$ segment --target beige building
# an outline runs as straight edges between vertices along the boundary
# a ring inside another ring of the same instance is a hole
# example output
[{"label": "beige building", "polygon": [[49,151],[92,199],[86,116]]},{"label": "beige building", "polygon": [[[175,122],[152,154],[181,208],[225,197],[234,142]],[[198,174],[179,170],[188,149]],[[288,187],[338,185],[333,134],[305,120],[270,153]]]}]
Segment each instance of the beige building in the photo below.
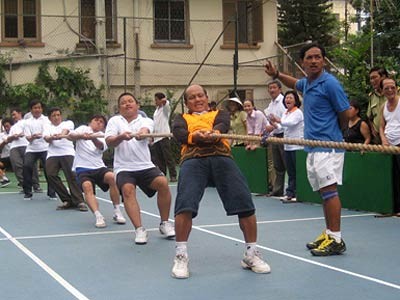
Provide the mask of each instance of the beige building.
[{"label": "beige building", "polygon": [[107,88],[106,96],[110,101],[110,110],[115,109],[115,97],[126,89],[134,93],[145,103],[153,103],[153,93],[170,91],[175,99],[179,98],[184,88],[191,81],[202,84],[208,89],[210,98],[217,101],[226,97],[233,88],[233,59],[235,34],[234,27],[235,11],[238,10],[239,67],[237,81],[238,90],[241,97],[249,97],[257,100],[261,109],[266,105],[267,94],[265,86],[266,78],[263,68],[265,58],[275,58],[277,53],[274,43],[277,39],[277,16],[276,1],[246,0],[33,0],[1,0],[1,30],[0,53],[8,58],[7,79],[12,85],[33,82],[40,64],[45,61],[50,63],[51,71],[57,65],[72,66],[90,70],[90,75],[97,85],[104,84]]},{"label": "beige building", "polygon": [[348,0],[331,0],[332,4],[333,4],[332,9],[333,12],[336,16],[339,21],[344,22],[346,21],[346,13],[347,15],[347,21],[349,24],[349,34],[356,34],[358,30],[359,24],[355,21],[357,12],[350,3],[350,1]]}]

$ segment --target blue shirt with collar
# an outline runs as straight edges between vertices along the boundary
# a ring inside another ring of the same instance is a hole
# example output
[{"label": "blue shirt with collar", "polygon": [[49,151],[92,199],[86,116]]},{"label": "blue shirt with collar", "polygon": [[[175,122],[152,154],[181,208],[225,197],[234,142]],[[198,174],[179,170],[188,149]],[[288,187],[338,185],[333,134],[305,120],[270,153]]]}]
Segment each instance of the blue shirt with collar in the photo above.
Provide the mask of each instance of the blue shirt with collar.
[{"label": "blue shirt with collar", "polygon": [[[342,112],[350,108],[349,102],[347,96],[338,80],[332,75],[324,71],[319,77],[311,82],[305,77],[296,82],[296,90],[303,94],[304,114],[304,139],[341,142],[343,141],[343,136],[339,124],[338,113]],[[333,149],[320,147],[311,147],[307,146],[303,149],[307,152],[329,152]],[[342,152],[345,150],[337,149],[336,152]]]}]

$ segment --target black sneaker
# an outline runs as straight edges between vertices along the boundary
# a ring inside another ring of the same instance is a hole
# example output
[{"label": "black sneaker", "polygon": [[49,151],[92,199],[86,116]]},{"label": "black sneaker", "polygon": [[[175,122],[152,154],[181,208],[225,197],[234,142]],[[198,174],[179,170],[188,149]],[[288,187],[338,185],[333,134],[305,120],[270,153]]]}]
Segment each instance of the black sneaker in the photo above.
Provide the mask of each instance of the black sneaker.
[{"label": "black sneaker", "polygon": [[3,188],[11,184],[10,180],[5,180],[7,179],[3,180],[0,182],[0,187]]},{"label": "black sneaker", "polygon": [[32,193],[29,193],[24,195],[24,199],[25,201],[29,201],[32,200]]},{"label": "black sneaker", "polygon": [[324,240],[328,239],[328,237],[324,230],[314,241],[313,241],[306,244],[306,246],[309,250],[318,248]]},{"label": "black sneaker", "polygon": [[317,256],[322,256],[339,255],[346,251],[346,246],[343,240],[339,243],[333,238],[332,237],[328,237],[328,239],[324,240],[320,245],[318,248],[314,249],[311,250],[312,255]]}]

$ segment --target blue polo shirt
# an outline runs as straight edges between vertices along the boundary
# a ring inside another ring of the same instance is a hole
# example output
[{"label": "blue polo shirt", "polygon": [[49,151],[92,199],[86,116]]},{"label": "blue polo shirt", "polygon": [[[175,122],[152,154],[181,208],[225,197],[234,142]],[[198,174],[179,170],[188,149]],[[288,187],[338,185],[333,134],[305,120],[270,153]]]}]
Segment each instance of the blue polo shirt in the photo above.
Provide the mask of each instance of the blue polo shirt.
[{"label": "blue polo shirt", "polygon": [[[347,96],[338,80],[332,75],[324,71],[317,79],[309,82],[306,77],[301,79],[296,82],[296,90],[303,94],[304,114],[304,139],[343,142],[343,137],[339,124],[338,113],[342,112],[350,108],[349,102]],[[311,147],[307,146],[303,149],[307,152],[328,152],[333,149],[318,147]],[[338,152],[343,150],[337,149]]]}]

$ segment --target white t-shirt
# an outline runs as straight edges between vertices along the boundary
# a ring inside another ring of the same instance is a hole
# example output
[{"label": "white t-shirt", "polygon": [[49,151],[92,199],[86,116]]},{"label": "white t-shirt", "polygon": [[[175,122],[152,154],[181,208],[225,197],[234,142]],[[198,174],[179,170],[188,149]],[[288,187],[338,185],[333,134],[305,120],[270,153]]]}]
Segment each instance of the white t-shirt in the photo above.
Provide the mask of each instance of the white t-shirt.
[{"label": "white t-shirt", "polygon": [[384,133],[390,145],[396,146],[400,144],[400,100],[396,106],[395,110],[391,112],[387,109],[387,100],[384,104],[383,116],[386,122]]},{"label": "white t-shirt", "polygon": [[[60,156],[74,156],[75,152],[73,142],[65,138],[58,140],[54,140],[50,142],[48,147],[47,158],[51,157]],[[43,137],[49,137],[56,134],[60,134],[64,129],[71,131],[74,129],[74,123],[68,119],[67,121],[63,121],[58,125],[56,126],[52,124],[45,129],[43,133]]]},{"label": "white t-shirt", "polygon": [[[286,111],[286,109],[283,103],[284,96],[280,93],[279,96],[272,100],[268,106],[264,111],[264,112],[267,117],[267,119],[270,114],[272,114],[280,118],[282,117],[282,116]],[[283,129],[277,128],[276,128],[271,132],[273,135],[283,133]]]},{"label": "white t-shirt", "polygon": [[[304,121],[303,112],[298,108],[291,112],[285,112],[282,116],[280,125],[284,128],[284,138],[298,138],[300,139],[304,137]],[[303,146],[298,145],[294,145],[284,144],[284,151],[292,151],[296,150],[303,149]]]},{"label": "white t-shirt", "polygon": [[[151,160],[150,151],[148,145],[148,139],[140,140],[139,141],[133,138],[128,141],[123,141],[115,148],[114,157],[114,172],[117,174],[122,171],[139,171],[155,167]],[[108,122],[105,133],[105,138],[118,135],[125,132],[137,133],[141,128],[148,128],[151,133],[153,130],[153,120],[138,115],[137,118],[129,123],[125,118],[120,115],[118,115],[111,118]]]},{"label": "white t-shirt", "polygon": [[[92,140],[88,140],[78,139],[76,142],[76,149],[73,166],[72,170],[76,170],[76,168],[98,169],[104,167],[106,167],[103,161],[102,156],[104,151],[106,151],[107,147],[106,143],[104,138],[99,138],[97,139],[103,143],[103,149],[98,149],[95,145]],[[82,134],[85,133],[93,133],[93,131],[90,127],[86,125],[82,125],[70,133]]]},{"label": "white t-shirt", "polygon": [[[154,133],[170,133],[169,118],[171,110],[169,101],[167,100],[165,105],[161,106],[162,107],[157,107],[153,115],[154,125]],[[155,143],[163,139],[162,137],[156,137],[158,138],[154,138],[154,143]]]},{"label": "white t-shirt", "polygon": [[43,135],[45,128],[49,127],[51,123],[47,117],[43,115],[42,114],[39,118],[35,118],[33,117],[25,120],[24,133],[27,137],[31,136],[38,133],[42,134],[42,137],[38,139],[34,139],[33,141],[29,143],[26,149],[26,152],[43,152],[48,150],[48,143],[44,140]]},{"label": "white t-shirt", "polygon": [[[11,127],[9,135],[11,136],[15,135],[24,134],[24,122],[26,122],[22,119],[21,119]],[[13,149],[19,147],[26,147],[29,143],[27,139],[26,139],[24,135],[23,137],[19,137],[18,139],[12,141],[9,145],[10,145],[10,149]]]},{"label": "white t-shirt", "polygon": [[[2,149],[1,154],[1,158],[6,158],[10,156],[10,144],[5,144],[3,148]],[[8,134],[4,131],[5,132],[0,132],[0,143],[2,143],[7,140]]]}]

